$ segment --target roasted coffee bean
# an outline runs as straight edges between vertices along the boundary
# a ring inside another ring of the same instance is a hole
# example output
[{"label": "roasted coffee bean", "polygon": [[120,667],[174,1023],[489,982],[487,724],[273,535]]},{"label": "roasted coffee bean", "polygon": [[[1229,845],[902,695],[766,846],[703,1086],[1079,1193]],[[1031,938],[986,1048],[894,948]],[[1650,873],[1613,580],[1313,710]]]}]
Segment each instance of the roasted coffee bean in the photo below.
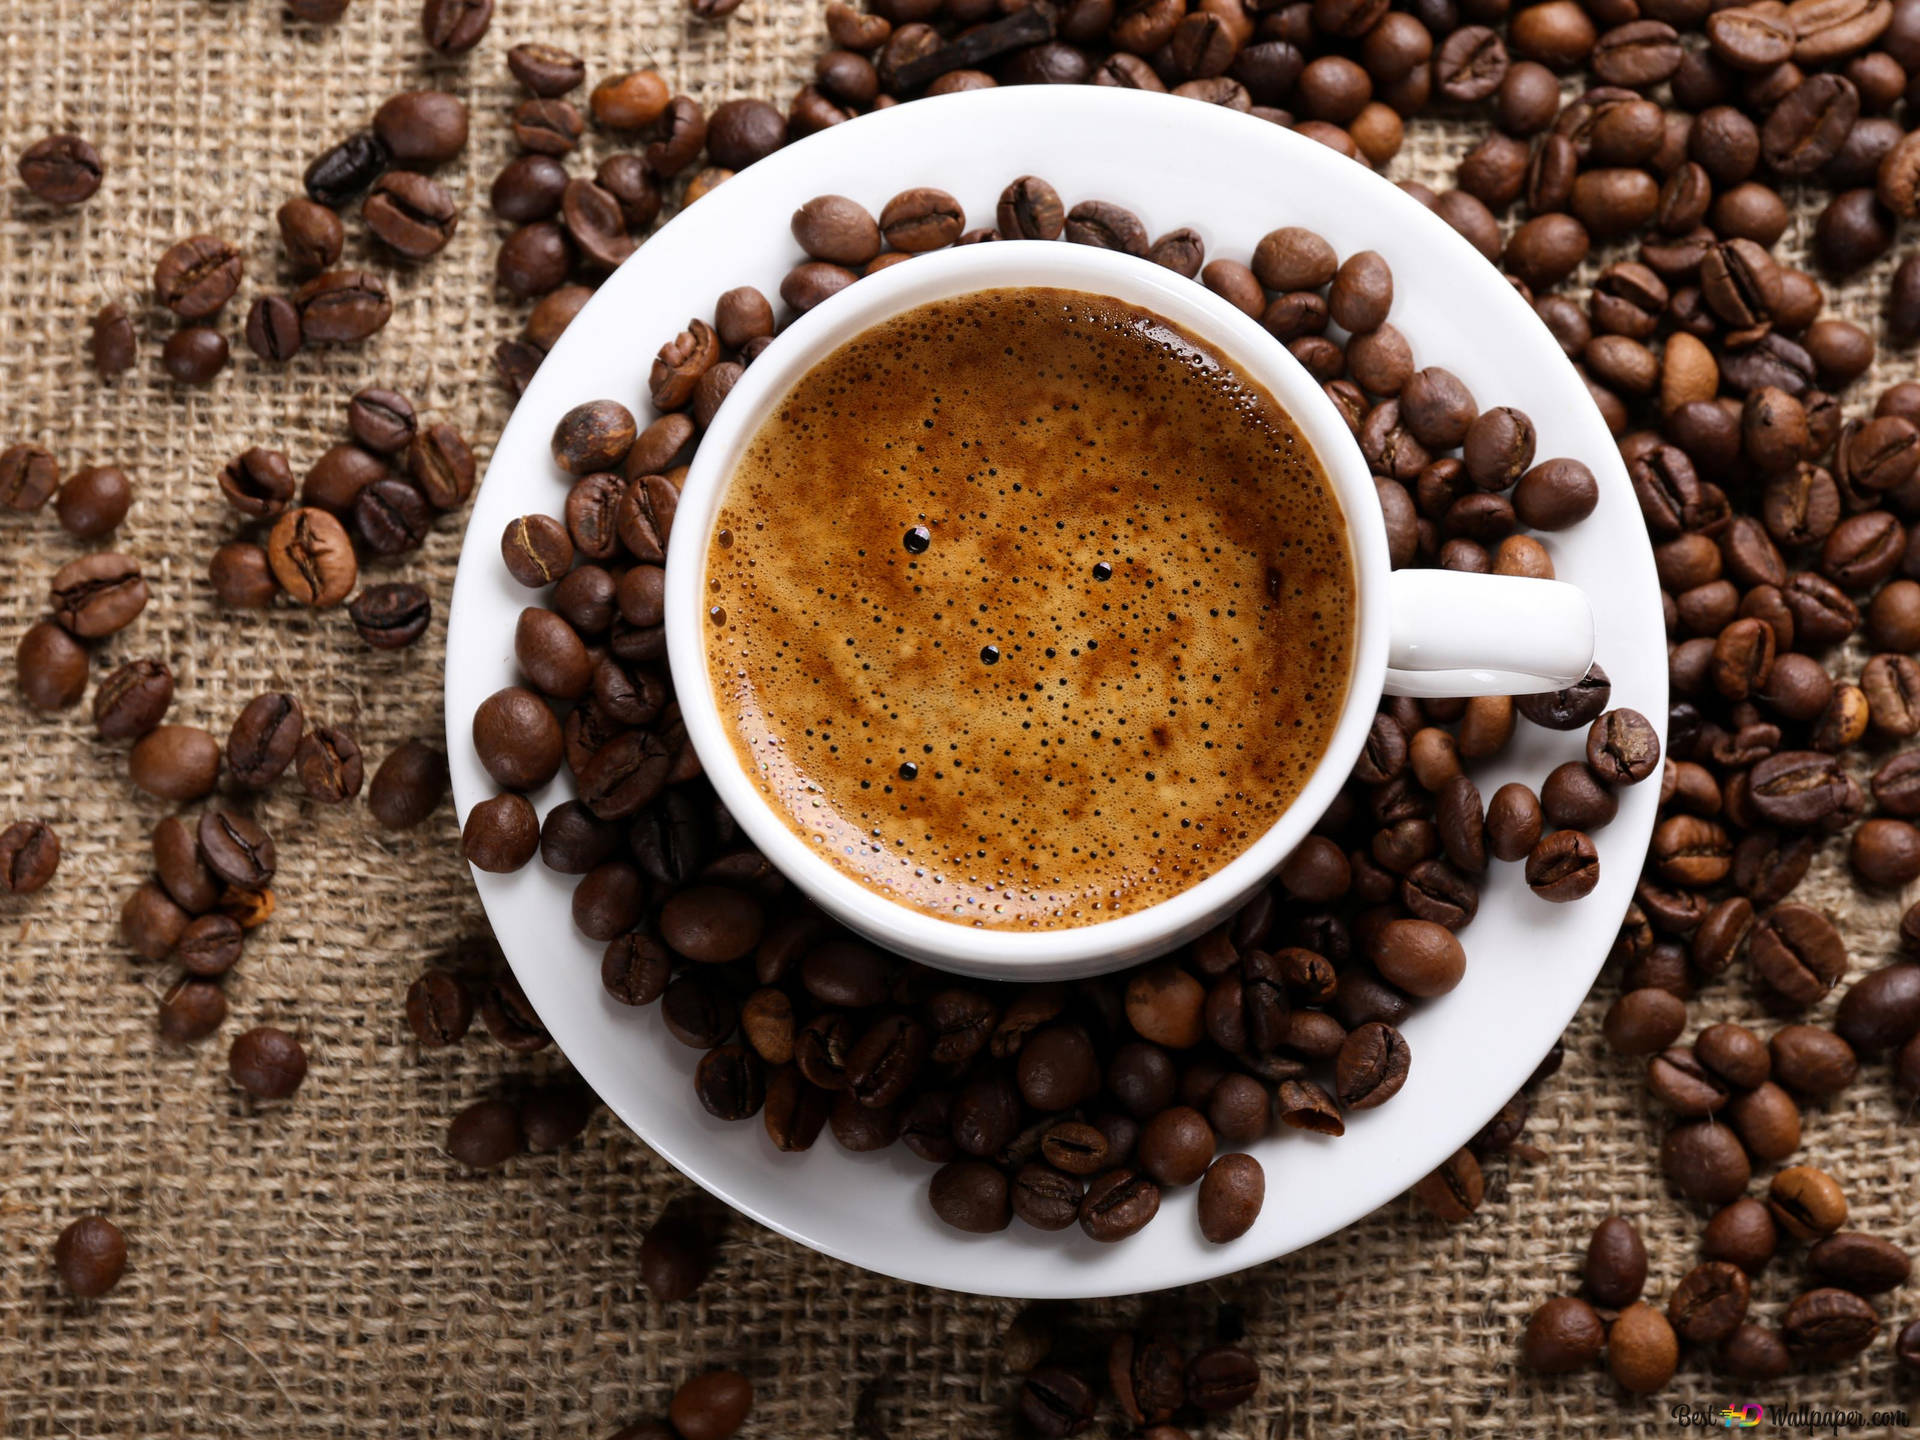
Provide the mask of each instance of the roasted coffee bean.
[{"label": "roasted coffee bean", "polygon": [[161,356],[162,367],[171,378],[183,384],[209,385],[227,365],[230,355],[229,343],[220,332],[210,327],[195,325],[176,330],[164,343]]},{"label": "roasted coffee bean", "polygon": [[431,622],[431,600],[424,588],[409,582],[391,582],[366,588],[347,605],[349,617],[362,640],[376,649],[402,648],[417,641]]},{"label": "roasted coffee bean", "polygon": [[243,931],[234,919],[224,913],[211,913],[189,920],[182,929],[170,955],[187,973],[206,978],[222,976],[237,963],[242,953]]},{"label": "roasted coffee bean", "polygon": [[234,1082],[248,1093],[261,1100],[278,1100],[288,1098],[299,1088],[307,1074],[308,1062],[304,1049],[293,1035],[270,1026],[259,1026],[237,1037],[230,1048],[229,1069]]},{"label": "roasted coffee bean", "polygon": [[1633,784],[1645,779],[1659,767],[1661,754],[1658,734],[1647,720],[1636,711],[1622,708],[1609,711],[1594,722],[1588,733],[1586,748],[1588,763],[1600,778],[1613,785]]},{"label": "roasted coffee bean", "polygon": [[456,96],[432,89],[398,93],[388,98],[375,111],[372,129],[391,157],[405,165],[430,167],[449,162],[464,150],[468,135],[468,118],[465,104]]},{"label": "roasted coffee bean", "polygon": [[1533,723],[1550,729],[1571,730],[1588,727],[1606,710],[1611,694],[1610,682],[1601,668],[1596,664],[1581,681],[1565,690],[1538,695],[1516,697],[1515,704],[1521,715]]},{"label": "roasted coffee bean", "polygon": [[303,603],[322,608],[338,604],[348,596],[358,576],[358,567],[351,544],[341,523],[325,510],[309,506],[288,511],[276,522],[267,545],[268,558],[280,586]]},{"label": "roasted coffee bean", "polygon": [[764,1068],[759,1056],[745,1046],[730,1044],[708,1051],[696,1069],[695,1092],[703,1107],[718,1119],[732,1121],[746,1120],[759,1111],[765,1097]]},{"label": "roasted coffee bean", "polygon": [[1075,1222],[1085,1188],[1080,1180],[1040,1163],[1029,1163],[1020,1167],[1012,1179],[1010,1192],[1012,1212],[1034,1228],[1045,1231],[1065,1230]]},{"label": "roasted coffee bean", "polygon": [[1766,1204],[1750,1197],[1742,1197],[1716,1212],[1708,1224],[1702,1239],[1702,1252],[1707,1258],[1733,1263],[1750,1275],[1758,1275],[1771,1260],[1778,1243],[1777,1227]]},{"label": "roasted coffee bean", "polygon": [[1404,1084],[1410,1065],[1410,1050],[1403,1036],[1391,1025],[1376,1021],[1363,1024],[1348,1034],[1339,1046],[1335,1069],[1336,1094],[1343,1109],[1370,1109],[1392,1098]]},{"label": "roasted coffee bean", "polygon": [[562,99],[536,97],[522,102],[514,110],[511,125],[515,140],[528,155],[561,156],[571,152],[577,145],[585,127],[584,119],[574,105]]},{"label": "roasted coffee bean", "polygon": [[387,830],[409,829],[421,823],[437,809],[449,786],[446,756],[419,740],[407,740],[390,752],[378,767],[368,787],[368,807],[380,825]]},{"label": "roasted coffee bean", "polygon": [[[674,1304],[691,1296],[706,1279],[714,1259],[714,1241],[708,1227],[676,1202],[670,1203],[647,1231],[640,1249],[637,1266],[642,1286],[660,1304]],[[743,1401],[739,1389],[747,1382],[728,1372],[711,1372],[700,1379],[723,1382],[700,1388],[694,1381],[681,1388],[696,1404],[682,1404],[682,1414],[705,1413],[717,1407],[744,1415],[751,1394]]]},{"label": "roasted coffee bean", "polygon": [[22,154],[18,163],[18,171],[24,184],[37,198],[50,204],[68,206],[82,203],[97,192],[105,172],[104,162],[95,147],[83,137],[70,133],[57,133],[33,142]]},{"label": "roasted coffee bean", "polygon": [[502,537],[502,554],[508,570],[521,584],[536,588],[555,583],[571,569],[574,557],[574,546],[565,526],[546,515],[529,515],[510,522]]},{"label": "roasted coffee bean", "polygon": [[94,315],[89,340],[89,356],[95,372],[103,379],[108,379],[130,370],[137,359],[137,343],[131,321],[123,307],[116,303],[110,303]]},{"label": "roasted coffee bean", "polygon": [[1484,1176],[1478,1161],[1468,1148],[1456,1152],[1412,1188],[1412,1196],[1434,1217],[1448,1224],[1461,1224],[1477,1210],[1484,1197]]},{"label": "roasted coffee bean", "polygon": [[1188,1402],[1206,1414],[1218,1414],[1234,1409],[1250,1400],[1258,1390],[1260,1378],[1258,1365],[1248,1352],[1234,1344],[1220,1344],[1198,1352],[1187,1363],[1185,1379]]},{"label": "roasted coffee bean", "polygon": [[56,1241],[53,1252],[54,1268],[64,1288],[78,1300],[98,1299],[115,1288],[124,1275],[127,1258],[127,1242],[119,1227],[103,1217],[89,1216],[72,1222],[64,1228]]},{"label": "roasted coffee bean", "polygon": [[461,1164],[473,1169],[494,1169],[524,1151],[525,1143],[519,1108],[506,1100],[492,1099],[476,1102],[464,1108],[449,1125],[445,1147],[449,1155]]},{"label": "roasted coffee bean", "polygon": [[214,877],[229,887],[260,891],[270,885],[276,869],[276,850],[270,835],[246,815],[224,811],[207,811],[199,821],[196,837],[200,858]]},{"label": "roasted coffee bean", "polygon": [[52,454],[37,446],[19,444],[0,449],[0,505],[17,512],[30,512],[39,509],[54,496],[59,485],[58,469]]},{"label": "roasted coffee bean", "polygon": [[935,1173],[930,1185],[930,1201],[935,1214],[948,1225],[971,1233],[994,1233],[1007,1227],[1012,1213],[1006,1176],[999,1168],[983,1161],[970,1159],[951,1162]]},{"label": "roasted coffee bean", "polygon": [[301,487],[301,503],[322,509],[340,519],[348,516],[360,491],[389,473],[381,458],[355,444],[341,444],[329,448],[308,470]]},{"label": "roasted coffee bean", "polygon": [[119,929],[122,940],[145,960],[162,960],[173,950],[190,919],[186,911],[176,904],[158,883],[149,880],[134,890],[123,904],[119,918]]},{"label": "roasted coffee bean", "polygon": [[1200,1181],[1197,1210],[1202,1235],[1211,1243],[1224,1244],[1238,1238],[1251,1229],[1263,1205],[1265,1190],[1264,1172],[1258,1161],[1250,1155],[1236,1153],[1221,1156],[1213,1162]]},{"label": "roasted coffee bean", "polygon": [[[939,248],[950,244],[959,237],[965,222],[964,211],[952,196],[938,189],[921,188],[906,191],[890,199],[879,217],[879,231],[894,250],[913,253]],[[1144,253],[1144,239],[1140,250],[1132,253]]]},{"label": "roasted coffee bean", "polygon": [[1780,751],[1761,760],[1750,772],[1747,792],[1755,814],[1765,823],[1787,829],[1808,829],[1822,827],[1851,806],[1848,777],[1833,756],[1812,751]]},{"label": "roasted coffee bean", "polygon": [[426,0],[421,16],[422,34],[429,46],[442,54],[460,55],[474,48],[489,28],[493,12],[493,0]]},{"label": "roasted coffee bean", "polygon": [[390,557],[408,553],[423,544],[432,524],[432,511],[425,497],[411,483],[393,478],[374,481],[356,495],[350,515],[354,530],[367,550],[376,556]]},{"label": "roasted coffee bean", "polygon": [[1540,804],[1546,822],[1554,826],[1590,831],[1608,824],[1617,812],[1618,799],[1590,764],[1580,761],[1570,761],[1550,771],[1541,787]]},{"label": "roasted coffee bean", "polygon": [[1608,1010],[1602,1027],[1609,1045],[1618,1053],[1629,1055],[1654,1055],[1672,1045],[1686,1025],[1685,1003],[1665,990],[1647,987],[1629,991],[1618,998]]},{"label": "roasted coffee bean", "polygon": [[293,498],[297,486],[291,468],[284,453],[260,447],[252,447],[228,463],[218,477],[219,488],[230,506],[248,519],[273,519],[284,511]]},{"label": "roasted coffee bean", "polygon": [[[1589,1241],[1583,1273],[1588,1293],[1596,1303],[1611,1309],[1621,1309],[1637,1300],[1644,1286],[1647,1272],[1647,1254],[1639,1234],[1630,1220],[1613,1215],[1596,1227]],[[1528,1360],[1533,1369],[1544,1368]]]},{"label": "roasted coffee bean", "polygon": [[301,332],[306,341],[321,343],[355,343],[366,339],[385,326],[392,313],[392,303],[385,284],[377,275],[361,270],[327,271],[303,284],[294,294],[293,302],[300,312]]},{"label": "roasted coffee bean", "polygon": [[1858,1071],[1858,1061],[1850,1045],[1836,1033],[1815,1026],[1797,1024],[1784,1027],[1769,1041],[1773,1077],[1789,1089],[1813,1100],[1825,1100],[1851,1084]]},{"label": "roasted coffee bean", "polygon": [[1694,1054],[1707,1069],[1731,1085],[1743,1089],[1756,1087],[1767,1080],[1771,1067],[1771,1059],[1765,1043],[1753,1032],[1740,1025],[1722,1023],[1705,1028],[1694,1041]]},{"label": "roasted coffee bean", "polygon": [[50,600],[54,618],[70,633],[84,639],[97,639],[113,634],[132,622],[144,608],[150,593],[138,562],[123,554],[102,551],[66,563],[54,574],[50,587]]},{"label": "roasted coffee bean", "polygon": [[166,892],[188,913],[197,915],[213,909],[221,899],[222,885],[202,858],[194,831],[178,817],[168,817],[157,824],[152,835],[155,869]]},{"label": "roasted coffee bean", "polygon": [[229,1007],[223,989],[216,982],[184,975],[171,985],[159,1003],[158,1028],[163,1039],[178,1045],[194,1044],[214,1034],[224,1022]]},{"label": "roasted coffee bean", "polygon": [[1607,1340],[1608,1368],[1614,1379],[1631,1393],[1644,1394],[1661,1389],[1671,1380],[1677,1365],[1677,1339],[1666,1317],[1645,1302],[1637,1302],[1622,1312],[1609,1329]]},{"label": "roasted coffee bean", "polygon": [[552,45],[528,42],[515,45],[508,51],[508,66],[515,79],[536,97],[551,98],[566,94],[584,82],[586,65],[579,57]]},{"label": "roasted coffee bean", "polygon": [[1528,855],[1525,868],[1527,884],[1540,898],[1559,903],[1577,899],[1589,893],[1598,882],[1600,863],[1591,839],[1579,830],[1560,830],[1543,837]]},{"label": "roasted coffee bean", "polygon": [[470,992],[460,977],[445,969],[428,969],[410,985],[405,1002],[405,1012],[409,1027],[419,1043],[427,1048],[442,1048],[459,1042],[469,1030],[473,1017],[473,1006]]},{"label": "roasted coffee bean", "polygon": [[303,730],[305,716],[297,699],[289,693],[275,692],[257,696],[242,709],[230,730],[226,750],[227,771],[241,784],[258,790],[272,784],[292,761]]},{"label": "roasted coffee bean", "polygon": [[1802,1009],[1820,1000],[1844,975],[1849,963],[1845,945],[1831,923],[1820,912],[1799,904],[1787,903],[1775,906],[1759,919],[1751,934],[1748,947],[1749,959],[1756,981],[1764,986],[1766,993],[1788,1007]]},{"label": "roasted coffee bean", "polygon": [[103,740],[137,739],[153,730],[163,719],[170,705],[174,690],[173,676],[166,664],[158,659],[144,658],[128,662],[104,678],[96,690],[93,705],[93,717],[96,731]]},{"label": "roasted coffee bean", "polygon": [[[131,483],[125,471],[113,466],[87,466],[76,472],[60,485],[54,500],[57,517],[63,529],[78,539],[98,539],[113,531],[126,516],[132,497]],[[0,491],[6,487],[7,458],[0,456]]]},{"label": "roasted coffee bean", "polygon": [[227,242],[214,236],[196,235],[169,248],[156,265],[153,284],[157,300],[185,320],[202,320],[217,313],[237,289],[244,265],[239,251]]},{"label": "roasted coffee bean", "polygon": [[41,889],[50,881],[58,866],[61,846],[58,835],[45,820],[32,819],[15,822],[0,830],[0,888],[11,894],[27,894]]},{"label": "roasted coffee bean", "polygon": [[530,803],[521,795],[508,792],[477,803],[469,812],[462,835],[462,855],[478,869],[493,873],[507,873],[520,869],[530,860],[538,847],[539,820]]},{"label": "roasted coffee bean", "polygon": [[1727,1127],[1710,1121],[1683,1124],[1670,1131],[1660,1151],[1662,1172],[1683,1197],[1712,1204],[1723,1204],[1740,1196],[1751,1176],[1751,1162],[1735,1133]]},{"label": "roasted coffee bean", "polygon": [[1426,999],[1445,994],[1458,984],[1465,971],[1465,953],[1457,938],[1445,928],[1428,920],[1409,919],[1392,921],[1382,928],[1368,955],[1384,979],[1410,994]]},{"label": "roasted coffee bean", "polygon": [[1080,1207],[1079,1222],[1081,1230],[1093,1240],[1109,1243],[1129,1237],[1144,1227],[1159,1210],[1160,1189],[1149,1179],[1128,1168],[1119,1168],[1100,1176],[1089,1185]]},{"label": "roasted coffee bean", "polygon": [[353,133],[314,159],[304,171],[303,185],[309,198],[321,205],[336,209],[368,187],[391,161],[384,142],[370,130]]},{"label": "roasted coffee bean", "polygon": [[400,256],[414,261],[429,258],[446,247],[458,226],[459,212],[457,203],[447,188],[428,176],[405,170],[394,170],[377,179],[361,210],[368,230]]},{"label": "roasted coffee bean", "polygon": [[1832,1234],[1845,1223],[1848,1209],[1844,1194],[1832,1177],[1815,1167],[1799,1165],[1777,1172],[1770,1184],[1767,1204],[1775,1221],[1783,1231],[1802,1241]]},{"label": "roasted coffee bean", "polygon": [[196,727],[162,724],[140,738],[132,748],[128,761],[129,776],[137,787],[157,797],[179,803],[193,802],[211,792],[217,781],[221,757],[221,746],[210,733]]},{"label": "roasted coffee bean", "polygon": [[1819,1288],[1799,1295],[1788,1306],[1781,1320],[1781,1335],[1791,1355],[1804,1364],[1828,1365],[1842,1361],[1870,1347],[1879,1332],[1879,1317],[1866,1301],[1848,1291],[1835,1288]]},{"label": "roasted coffee bean", "polygon": [[1530,1315],[1521,1343],[1521,1358],[1527,1368],[1541,1374],[1563,1374],[1583,1368],[1598,1360],[1606,1340],[1606,1328],[1591,1304],[1574,1297],[1557,1297],[1546,1302]]},{"label": "roasted coffee bean", "polygon": [[1920,965],[1899,963],[1871,972],[1854,983],[1842,997],[1835,1021],[1835,1029],[1855,1050],[1873,1054],[1904,1044],[1920,1027]]}]

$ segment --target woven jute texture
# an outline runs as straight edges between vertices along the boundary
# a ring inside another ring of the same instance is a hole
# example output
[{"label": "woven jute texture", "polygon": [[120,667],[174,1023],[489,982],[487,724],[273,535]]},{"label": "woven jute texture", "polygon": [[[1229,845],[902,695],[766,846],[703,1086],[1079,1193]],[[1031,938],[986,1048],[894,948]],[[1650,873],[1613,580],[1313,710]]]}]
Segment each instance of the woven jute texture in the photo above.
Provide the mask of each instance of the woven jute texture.
[{"label": "woven jute texture", "polygon": [[[1001,1333],[1020,1307],[882,1281],[732,1220],[712,1280],[690,1301],[663,1308],[636,1283],[637,1247],[662,1205],[694,1188],[604,1115],[575,1147],[474,1177],[442,1153],[446,1121],[461,1105],[563,1067],[553,1053],[515,1062],[478,1032],[452,1052],[421,1053],[406,1034],[399,1001],[416,971],[483,924],[448,811],[404,837],[378,832],[361,805],[325,811],[278,787],[262,817],[280,841],[279,915],[250,938],[223,1036],[190,1052],[164,1046],[153,1027],[163,970],[134,962],[114,938],[119,900],[147,871],[147,832],[164,811],[126,783],[123,749],[95,741],[81,711],[50,720],[25,709],[10,684],[0,694],[0,819],[45,814],[66,844],[57,883],[33,898],[0,900],[0,1428],[15,1436],[598,1436],[663,1409],[675,1384],[705,1366],[743,1368],[758,1386],[753,1436],[848,1434],[861,1392],[879,1381],[876,1423],[894,1437],[1009,1434],[1014,1381],[1001,1363]],[[343,436],[343,402],[361,383],[388,382],[473,435],[482,453],[508,413],[487,358],[523,317],[494,290],[486,183],[508,155],[508,44],[545,38],[589,57],[593,75],[653,63],[696,97],[790,96],[821,43],[815,0],[749,0],[723,29],[693,22],[664,0],[505,0],[483,46],[458,64],[426,52],[412,3],[358,0],[336,27],[301,27],[266,0],[4,0],[0,24],[0,440],[45,443],[66,468],[113,461],[133,472],[138,497],[117,542],[144,561],[155,597],[136,625],[99,648],[94,673],[135,655],[164,655],[180,681],[173,718],[225,730],[242,702],[267,687],[297,691],[312,716],[353,726],[373,758],[407,736],[438,736],[444,611],[460,537],[457,517],[394,573],[428,585],[439,613],[425,642],[399,657],[367,651],[339,614],[224,612],[203,583],[206,556],[235,529],[211,478],[224,459],[255,443],[283,448],[301,469]],[[1265,1369],[1261,1395],[1212,1435],[1666,1435],[1674,1401],[1712,1408],[1744,1396],[1691,1360],[1665,1395],[1630,1401],[1596,1371],[1543,1385],[1516,1372],[1513,1340],[1534,1305],[1573,1286],[1587,1233],[1607,1213],[1631,1214],[1649,1238],[1658,1301],[1691,1263],[1701,1218],[1668,1200],[1654,1164],[1659,1127],[1630,1064],[1599,1045],[1605,981],[1571,1032],[1566,1067],[1539,1095],[1531,1134],[1545,1158],[1492,1167],[1489,1200],[1472,1224],[1448,1231],[1401,1201],[1301,1255],[1192,1292],[1069,1309],[1075,1326],[1164,1316],[1199,1343],[1231,1301]],[[371,345],[263,368],[236,343],[237,365],[203,392],[166,385],[156,367],[167,320],[147,299],[152,263],[171,240],[206,229],[245,246],[250,295],[286,283],[271,217],[313,154],[365,120],[385,94],[426,84],[456,90],[473,108],[474,143],[446,176],[469,204],[455,243],[431,263],[394,272],[350,223],[350,253],[393,275],[394,321]],[[1857,1223],[1920,1249],[1911,1127],[1875,1065],[1847,1098],[1808,1117],[1806,1154],[1844,1180]],[[95,139],[111,170],[103,192],[76,212],[51,212],[13,183],[12,159],[38,135],[71,127]],[[43,609],[51,570],[78,551],[46,513],[0,523],[0,628],[8,646]],[[55,1287],[48,1251],[68,1219],[109,1213],[130,1236],[128,1278],[104,1302],[74,1303]],[[305,1037],[313,1070],[295,1102],[256,1108],[224,1075],[225,1039],[269,1021]],[[1853,1366],[1784,1381],[1759,1399],[1863,1409],[1909,1402],[1881,1346]],[[1829,856],[1804,889],[1843,920],[1857,971],[1884,961],[1899,903],[1853,898]],[[109,299],[127,304],[143,331],[138,369],[105,385],[83,363],[87,319]],[[1444,183],[1463,132],[1423,125],[1393,171]],[[1776,1316],[1799,1269],[1789,1258],[1759,1287],[1761,1315]],[[1696,1004],[1695,1021],[1749,1017],[1740,985]],[[1837,297],[1861,315],[1885,265]],[[1269,1205],[1312,1177],[1274,1173]],[[1786,245],[1804,254],[1808,211]]]}]

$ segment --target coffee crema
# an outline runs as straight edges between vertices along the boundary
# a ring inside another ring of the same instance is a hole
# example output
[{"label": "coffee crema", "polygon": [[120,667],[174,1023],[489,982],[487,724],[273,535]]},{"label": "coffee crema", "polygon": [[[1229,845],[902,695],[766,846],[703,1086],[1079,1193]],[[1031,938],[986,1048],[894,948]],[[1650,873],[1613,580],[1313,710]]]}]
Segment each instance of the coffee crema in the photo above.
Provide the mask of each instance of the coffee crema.
[{"label": "coffee crema", "polygon": [[1077,290],[1027,288],[984,291],[919,306],[862,333],[814,365],[765,418],[728,483],[706,555],[708,672],[725,727],[746,769],[793,831],[866,888],[934,917],[988,928],[1053,929],[1100,923],[1171,898],[1238,857],[1283,813],[1320,761],[1340,717],[1352,663],[1356,584],[1342,510],[1317,458],[1276,400],[1211,347],[1149,311]]}]

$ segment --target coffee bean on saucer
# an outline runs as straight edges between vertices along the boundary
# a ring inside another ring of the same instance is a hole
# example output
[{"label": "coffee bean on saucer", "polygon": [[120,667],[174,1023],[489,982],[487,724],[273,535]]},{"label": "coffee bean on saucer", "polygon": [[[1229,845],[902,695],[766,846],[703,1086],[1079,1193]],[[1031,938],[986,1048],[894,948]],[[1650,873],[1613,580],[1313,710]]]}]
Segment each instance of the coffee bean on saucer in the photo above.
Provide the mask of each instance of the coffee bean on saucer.
[{"label": "coffee bean on saucer", "polygon": [[1220,1156],[1210,1165],[1200,1183],[1198,1206],[1199,1223],[1204,1236],[1212,1243],[1223,1244],[1238,1238],[1253,1226],[1263,1204],[1265,1190],[1264,1173],[1258,1161],[1250,1155],[1235,1153]]},{"label": "coffee bean on saucer", "polygon": [[521,795],[508,792],[479,802],[469,813],[463,833],[462,853],[477,869],[497,873],[506,873],[522,868],[533,856],[539,844],[539,820],[530,803]]}]

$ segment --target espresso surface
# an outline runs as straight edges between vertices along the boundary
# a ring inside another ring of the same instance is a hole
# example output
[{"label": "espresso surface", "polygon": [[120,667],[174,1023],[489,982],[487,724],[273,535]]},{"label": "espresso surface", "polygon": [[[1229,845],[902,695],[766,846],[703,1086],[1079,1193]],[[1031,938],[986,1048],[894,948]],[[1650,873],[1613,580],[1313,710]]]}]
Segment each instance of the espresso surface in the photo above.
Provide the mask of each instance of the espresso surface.
[{"label": "espresso surface", "polygon": [[1349,681],[1355,582],[1340,508],[1316,459],[1275,400],[1211,350],[1156,315],[1067,289],[1005,289],[924,305],[860,335],[807,371],[762,425],[729,483],[707,555],[709,669],[721,713],[745,765],[793,829],[865,886],[931,915],[993,928],[1062,928],[1104,921],[1172,897],[1242,853],[1295,798],[1329,741]]}]

